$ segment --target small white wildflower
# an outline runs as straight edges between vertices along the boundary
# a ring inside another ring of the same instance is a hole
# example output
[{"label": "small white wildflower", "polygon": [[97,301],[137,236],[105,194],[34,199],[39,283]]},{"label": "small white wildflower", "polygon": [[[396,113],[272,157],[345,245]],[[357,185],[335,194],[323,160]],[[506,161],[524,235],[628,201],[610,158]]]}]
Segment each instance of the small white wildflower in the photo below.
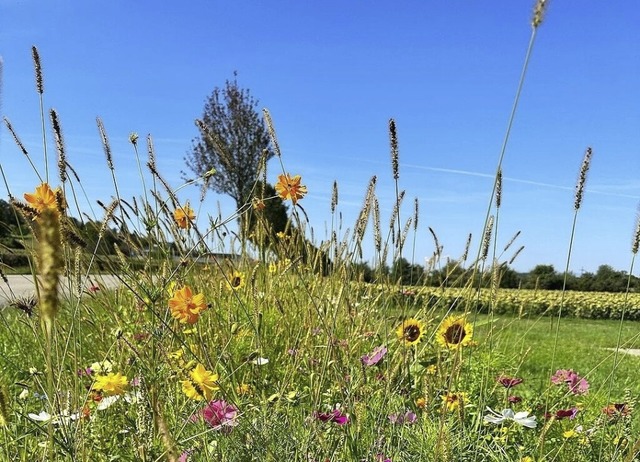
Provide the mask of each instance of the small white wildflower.
[{"label": "small white wildflower", "polygon": [[113,365],[109,360],[105,360],[100,362],[95,362],[91,364],[90,369],[95,373],[108,373],[112,372]]},{"label": "small white wildflower", "polygon": [[484,421],[493,424],[501,424],[507,421],[511,420],[522,426],[529,428],[535,428],[537,425],[536,416],[530,416],[528,411],[523,411],[515,413],[511,408],[503,409],[501,413],[499,413],[488,407],[486,408],[490,413],[484,416]]},{"label": "small white wildflower", "polygon": [[26,387],[25,390],[24,388],[20,394],[19,394],[18,398],[21,400],[25,400],[29,395],[29,391]]},{"label": "small white wildflower", "polygon": [[113,395],[111,396],[107,396],[102,398],[96,407],[97,410],[103,410],[107,409],[121,398],[120,397],[119,395]]},{"label": "small white wildflower", "polygon": [[269,359],[261,357],[259,357],[251,361],[254,364],[260,366],[265,365],[269,363]]},{"label": "small white wildflower", "polygon": [[49,413],[45,411],[41,411],[39,414],[30,413],[29,412],[28,417],[34,421],[47,422],[52,419],[52,417]]}]

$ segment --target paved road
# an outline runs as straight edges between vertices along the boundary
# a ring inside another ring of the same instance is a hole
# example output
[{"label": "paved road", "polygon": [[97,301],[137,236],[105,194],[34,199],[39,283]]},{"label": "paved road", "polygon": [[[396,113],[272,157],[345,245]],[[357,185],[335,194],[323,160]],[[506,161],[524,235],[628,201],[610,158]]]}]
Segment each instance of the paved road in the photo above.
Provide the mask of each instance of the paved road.
[{"label": "paved road", "polygon": [[[35,294],[35,288],[33,276],[29,275],[8,275],[8,285],[0,280],[0,306],[6,305],[7,301],[17,298],[30,296]],[[120,283],[114,276],[108,275],[91,275],[90,279],[85,281],[83,285],[84,290],[88,291],[90,287],[96,285],[100,287],[109,288],[117,287]],[[61,282],[61,287],[70,287],[66,279]]]}]

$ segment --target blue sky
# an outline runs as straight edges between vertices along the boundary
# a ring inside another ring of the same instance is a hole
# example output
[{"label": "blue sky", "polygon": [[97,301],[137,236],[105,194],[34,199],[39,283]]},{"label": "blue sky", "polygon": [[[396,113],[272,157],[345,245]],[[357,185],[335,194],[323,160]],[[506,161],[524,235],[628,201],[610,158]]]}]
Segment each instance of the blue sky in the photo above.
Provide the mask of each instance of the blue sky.
[{"label": "blue sky", "polygon": [[[257,1],[107,2],[0,0],[0,53],[4,64],[0,112],[9,118],[36,161],[42,163],[38,106],[30,48],[37,45],[43,62],[46,109],[55,108],[61,119],[69,161],[76,167],[91,201],[108,201],[113,192],[95,122],[100,115],[109,134],[123,197],[142,194],[133,152],[127,141],[130,132],[153,136],[161,173],[177,188],[184,157],[197,133],[193,120],[201,115],[205,98],[237,71],[239,85],[249,89],[272,114],[287,171],[301,175],[310,192],[302,202],[318,239],[325,238],[331,221],[329,205],[333,180],[337,180],[344,231],[353,227],[370,177],[377,174],[383,225],[394,203],[387,128],[389,117],[397,121],[400,150],[400,188],[406,190],[403,221],[413,214],[413,198],[420,200],[420,221],[413,254],[410,245],[404,255],[422,265],[435,249],[427,227],[436,231],[445,255],[458,259],[471,232],[477,249],[498,159],[529,38],[532,1],[497,0],[493,2],[458,1],[350,2]],[[497,239],[499,249],[521,230],[513,249],[526,246],[512,266],[525,271],[542,262],[564,269],[573,215],[574,187],[585,148],[592,145],[594,152],[570,266],[574,272],[595,271],[601,263],[627,270],[640,193],[640,7],[636,2],[553,1],[539,30],[503,166],[505,178]],[[0,159],[15,196],[34,189],[37,179],[3,127],[0,132]],[[232,216],[234,203],[211,192],[200,214]],[[197,188],[181,189],[180,198],[198,200]],[[269,180],[275,182],[280,166],[273,161],[269,167]],[[364,251],[371,258],[371,245]]]}]

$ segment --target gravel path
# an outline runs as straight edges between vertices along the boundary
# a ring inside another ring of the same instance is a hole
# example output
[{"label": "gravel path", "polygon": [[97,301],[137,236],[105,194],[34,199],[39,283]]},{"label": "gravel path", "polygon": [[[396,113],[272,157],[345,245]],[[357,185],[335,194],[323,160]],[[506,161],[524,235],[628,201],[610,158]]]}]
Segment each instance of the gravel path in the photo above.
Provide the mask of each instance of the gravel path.
[{"label": "gravel path", "polygon": [[[622,353],[628,354],[634,356],[640,356],[640,349],[630,349],[620,348],[618,351]],[[613,348],[605,348],[610,351],[614,351],[617,349]]]},{"label": "gravel path", "polygon": [[[0,306],[6,305],[7,301],[17,298],[26,297],[36,294],[35,287],[32,275],[8,275],[8,285],[0,280]],[[84,282],[83,287],[86,292],[89,288],[97,284],[98,287],[111,288],[117,287],[119,283],[118,279],[111,275],[91,275],[89,279]],[[64,277],[60,287],[64,288],[69,287],[68,281]]]}]

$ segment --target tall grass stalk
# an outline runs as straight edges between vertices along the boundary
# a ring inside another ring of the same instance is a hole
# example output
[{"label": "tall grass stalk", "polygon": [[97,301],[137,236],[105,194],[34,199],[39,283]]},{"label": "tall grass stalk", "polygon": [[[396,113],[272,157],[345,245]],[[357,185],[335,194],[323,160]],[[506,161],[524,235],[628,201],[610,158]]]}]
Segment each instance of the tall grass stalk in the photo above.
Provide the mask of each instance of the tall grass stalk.
[{"label": "tall grass stalk", "polygon": [[[499,153],[497,165],[495,171],[494,179],[486,210],[484,224],[476,259],[473,267],[471,280],[473,281],[480,270],[479,265],[480,262],[484,263],[482,256],[484,252],[483,244],[486,240],[486,235],[490,227],[491,214],[494,203],[502,177],[502,166],[516,115],[520,99],[526,78],[529,64],[532,55],[539,26],[542,24],[544,13],[548,3],[548,0],[537,0],[535,4],[531,22],[531,32],[514,98],[503,140]],[[478,419],[477,424],[477,429],[481,423]],[[478,297],[480,287],[478,287]]]},{"label": "tall grass stalk", "polygon": [[44,109],[44,100],[43,93],[44,95],[43,75],[41,62],[39,52],[36,46],[32,46],[32,56],[34,64],[36,88],[39,98],[39,105],[41,126],[42,142],[42,146],[44,159],[45,181],[49,183],[49,169],[47,149]]}]

